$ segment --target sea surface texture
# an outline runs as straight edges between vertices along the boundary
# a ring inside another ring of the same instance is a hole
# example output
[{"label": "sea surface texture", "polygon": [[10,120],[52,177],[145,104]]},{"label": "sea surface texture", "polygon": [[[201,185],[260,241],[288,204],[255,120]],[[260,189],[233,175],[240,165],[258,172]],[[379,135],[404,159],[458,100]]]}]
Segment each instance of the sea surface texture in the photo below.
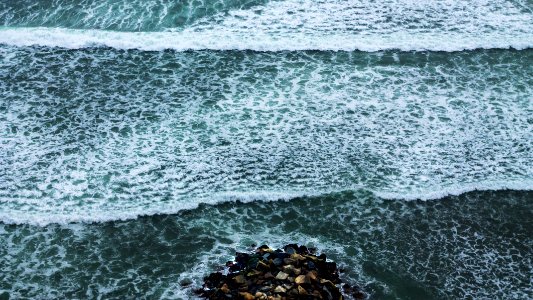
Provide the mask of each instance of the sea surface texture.
[{"label": "sea surface texture", "polygon": [[277,247],[294,242],[316,247],[344,267],[343,280],[360,286],[374,299],[533,299],[533,0],[424,1],[398,0],[5,0],[0,2],[0,299],[129,299],[190,299],[204,276],[253,243]]}]

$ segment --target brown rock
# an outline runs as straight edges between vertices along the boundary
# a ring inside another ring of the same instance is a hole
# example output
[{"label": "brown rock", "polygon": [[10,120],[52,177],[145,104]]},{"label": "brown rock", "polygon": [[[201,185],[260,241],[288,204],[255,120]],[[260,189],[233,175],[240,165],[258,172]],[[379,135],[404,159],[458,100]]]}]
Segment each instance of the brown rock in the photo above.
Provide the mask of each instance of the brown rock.
[{"label": "brown rock", "polygon": [[221,290],[224,294],[228,294],[230,291],[227,285],[227,284],[224,283],[220,289],[220,292]]},{"label": "brown rock", "polygon": [[251,294],[247,292],[241,292],[243,293],[238,293],[246,300],[253,300],[255,299],[254,295]]},{"label": "brown rock", "polygon": [[306,276],[311,280],[311,281],[316,282],[317,280],[318,275],[316,271],[313,270],[313,271],[308,272]]},{"label": "brown rock", "polygon": [[248,277],[252,277],[257,276],[262,274],[262,272],[258,270],[252,270],[245,275]]},{"label": "brown rock", "polygon": [[307,276],[303,275],[299,275],[299,276],[295,278],[295,283],[299,285],[304,284],[308,284],[310,283],[310,279]]},{"label": "brown rock", "polygon": [[233,279],[236,283],[240,285],[241,284],[245,284],[246,282],[246,281],[243,275],[239,275],[237,276],[233,278],[235,279]]},{"label": "brown rock", "polygon": [[305,260],[305,257],[301,256],[303,255],[298,254],[294,253],[296,254],[293,254],[289,257],[292,259],[296,261],[301,261]]},{"label": "brown rock", "polygon": [[299,294],[297,289],[295,288],[291,288],[293,289],[288,290],[288,294],[291,300],[292,298],[293,300],[293,298],[298,296]]},{"label": "brown rock", "polygon": [[316,256],[312,255],[305,255],[304,257],[313,261],[313,262],[317,262],[319,260]]},{"label": "brown rock", "polygon": [[266,263],[262,261],[259,261],[257,264],[256,268],[259,270],[269,270],[270,268],[270,266]]},{"label": "brown rock", "polygon": [[307,295],[307,291],[301,286],[299,284],[297,291],[298,289],[298,294],[303,295]]},{"label": "brown rock", "polygon": [[284,267],[283,265],[283,270],[284,272],[289,274],[293,273],[294,269],[295,269],[293,265],[285,265]]},{"label": "brown rock", "polygon": [[[326,255],[315,256],[311,250],[304,247],[302,251],[298,245],[290,244],[283,248],[285,253],[280,250],[273,251],[265,245],[258,248],[254,254],[236,253],[236,260],[239,264],[229,262],[231,273],[227,276],[219,272],[213,273],[206,277],[203,289],[196,291],[203,299],[222,300],[237,298],[247,300],[285,300],[308,299],[335,300],[343,300],[343,295],[337,285],[342,283],[335,263],[326,261]],[[344,295],[352,296],[355,300],[367,297],[358,286],[353,288],[347,284],[343,284]],[[255,265],[250,265],[252,258]]]},{"label": "brown rock", "polygon": [[287,279],[289,275],[288,274],[283,272],[284,271],[280,271],[275,278],[279,280],[283,280]]},{"label": "brown rock", "polygon": [[337,288],[335,284],[329,280],[321,280],[320,282],[326,287],[329,289],[336,290],[337,290]]},{"label": "brown rock", "polygon": [[297,261],[291,258],[285,258],[284,260],[283,258],[283,263],[286,265],[292,265]]}]

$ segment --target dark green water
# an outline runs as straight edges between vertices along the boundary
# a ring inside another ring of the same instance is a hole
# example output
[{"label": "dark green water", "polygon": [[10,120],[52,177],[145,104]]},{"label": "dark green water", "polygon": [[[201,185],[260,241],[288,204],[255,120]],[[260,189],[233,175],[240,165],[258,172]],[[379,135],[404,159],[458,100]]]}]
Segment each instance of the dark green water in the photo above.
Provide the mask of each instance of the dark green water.
[{"label": "dark green water", "polygon": [[0,230],[0,271],[3,275],[0,286],[11,293],[12,298],[84,298],[101,297],[105,299],[142,298],[190,298],[189,291],[181,285],[191,281],[195,287],[200,284],[202,275],[228,260],[236,250],[242,251],[253,243],[268,243],[274,246],[293,241],[316,246],[342,265],[345,271],[341,276],[348,282],[361,284],[375,299],[470,299],[503,298],[526,299],[531,297],[533,230],[531,192],[500,191],[496,192],[473,192],[432,201],[400,201],[382,200],[367,192],[351,192],[266,203],[225,203],[170,215],[144,217],[134,220],[90,224],[52,225],[41,227],[26,225],[1,225]]}]

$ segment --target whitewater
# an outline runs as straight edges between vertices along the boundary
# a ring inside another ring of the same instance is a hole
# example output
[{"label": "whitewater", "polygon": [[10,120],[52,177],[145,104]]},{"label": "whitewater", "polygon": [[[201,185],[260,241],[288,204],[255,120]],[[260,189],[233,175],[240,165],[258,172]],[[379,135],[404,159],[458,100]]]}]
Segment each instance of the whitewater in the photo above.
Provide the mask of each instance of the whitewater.
[{"label": "whitewater", "polygon": [[330,1],[291,0],[287,1],[227,1],[202,2],[198,1],[150,3],[134,1],[110,1],[106,3],[84,1],[82,10],[63,1],[55,1],[57,6],[51,15],[46,8],[36,5],[28,7],[21,3],[14,4],[9,1],[2,4],[0,18],[0,43],[9,45],[26,46],[36,45],[74,49],[101,46],[119,49],[136,49],[150,51],[170,49],[179,51],[192,50],[245,50],[266,51],[327,50],[359,51],[402,50],[457,51],[478,49],[511,48],[520,50],[532,47],[533,37],[531,5],[526,1],[477,1],[470,3],[455,1],[420,3],[416,1]]},{"label": "whitewater", "polygon": [[322,248],[346,269],[345,280],[362,286],[372,299],[530,298],[533,249],[533,27],[533,3],[528,0],[433,1],[389,0],[283,0],[125,1],[8,0],[0,2],[0,275],[0,299],[59,298],[134,298],[189,299],[204,275],[252,243],[276,246],[294,242]]},{"label": "whitewater", "polygon": [[[4,134],[2,157],[2,221],[10,223],[47,224],[51,222],[96,221],[133,218],[137,215],[172,213],[206,203],[249,198],[275,200],[347,190],[367,189],[387,198],[420,199],[437,198],[462,191],[505,188],[527,190],[531,188],[531,79],[530,52],[492,50],[491,55],[480,51],[455,54],[383,52],[378,53],[292,52],[278,53],[236,52],[152,52],[115,50],[96,48],[75,52],[59,49],[41,52],[41,48],[16,48],[5,46],[0,49],[4,54],[1,90],[7,101],[1,121]],[[33,83],[26,86],[20,84],[21,78]]]}]

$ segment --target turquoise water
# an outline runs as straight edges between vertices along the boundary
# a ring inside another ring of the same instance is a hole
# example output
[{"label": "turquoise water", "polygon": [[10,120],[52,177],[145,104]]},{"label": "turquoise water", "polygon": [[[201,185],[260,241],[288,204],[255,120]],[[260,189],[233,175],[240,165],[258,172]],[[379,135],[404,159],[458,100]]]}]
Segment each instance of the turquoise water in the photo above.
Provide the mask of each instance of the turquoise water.
[{"label": "turquoise water", "polygon": [[529,1],[431,1],[423,4],[407,0],[383,1],[108,1],[3,1],[0,6],[0,113],[0,291],[12,298],[139,298],[188,299],[206,274],[252,243],[276,246],[296,242],[316,246],[345,267],[344,280],[363,286],[372,299],[532,298],[533,254],[533,158],[532,154],[533,111],[533,4]]}]

